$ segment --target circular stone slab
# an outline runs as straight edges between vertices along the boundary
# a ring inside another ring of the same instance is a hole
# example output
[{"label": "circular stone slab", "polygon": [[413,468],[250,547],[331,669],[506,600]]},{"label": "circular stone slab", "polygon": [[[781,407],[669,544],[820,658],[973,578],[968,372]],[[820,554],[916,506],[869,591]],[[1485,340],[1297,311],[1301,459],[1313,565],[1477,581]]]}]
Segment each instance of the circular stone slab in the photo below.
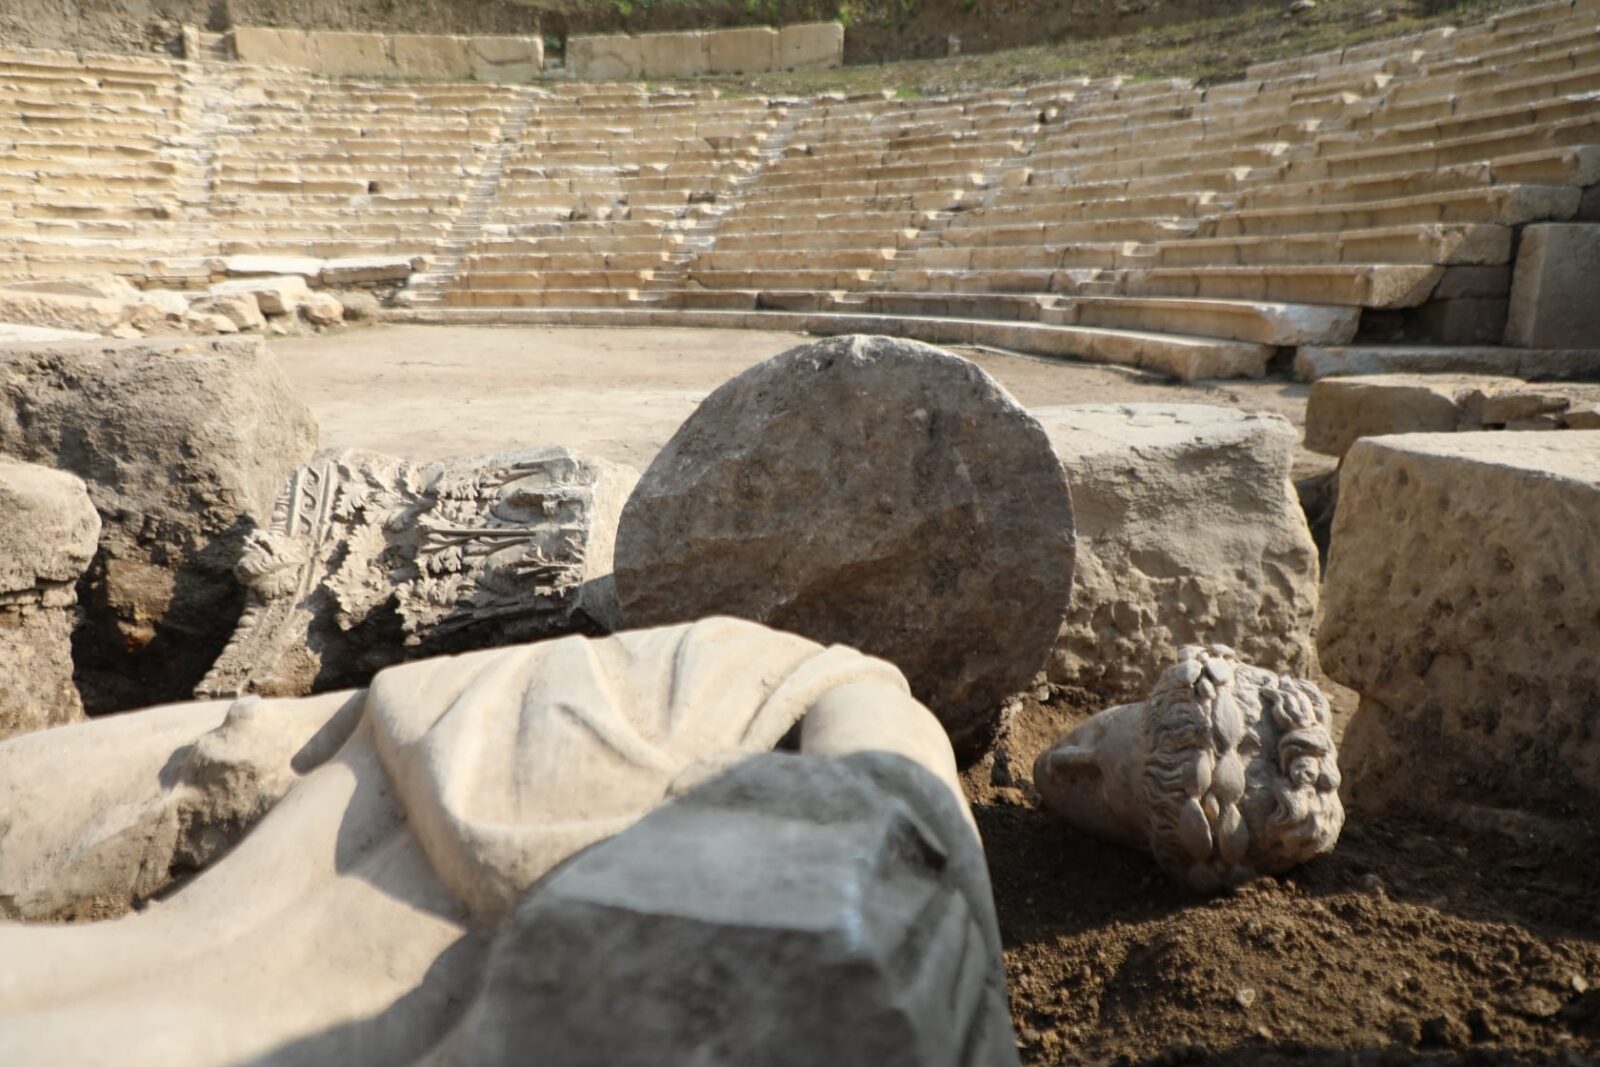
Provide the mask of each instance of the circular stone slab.
[{"label": "circular stone slab", "polygon": [[883,337],[845,336],[791,349],[739,375],[712,393],[683,424],[646,471],[622,512],[615,556],[616,585],[624,624],[644,627],[721,614],[740,616],[824,642],[844,643],[898,665],[917,696],[941,718],[959,754],[970,759],[989,743],[1000,704],[1044,668],[1069,604],[1074,557],[1074,524],[1065,473],[1040,425],[992,378],[969,361],[921,343]]}]

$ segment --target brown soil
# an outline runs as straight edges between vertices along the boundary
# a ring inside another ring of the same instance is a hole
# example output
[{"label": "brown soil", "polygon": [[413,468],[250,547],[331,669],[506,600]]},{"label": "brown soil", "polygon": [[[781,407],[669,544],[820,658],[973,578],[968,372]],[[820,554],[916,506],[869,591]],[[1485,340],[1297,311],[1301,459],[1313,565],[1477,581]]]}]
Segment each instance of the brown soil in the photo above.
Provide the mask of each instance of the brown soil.
[{"label": "brown soil", "polygon": [[1405,818],[1351,814],[1336,852],[1283,878],[1268,878],[1227,896],[1200,899],[1170,883],[1148,857],[1079,836],[1040,806],[1030,784],[1033,756],[1100,706],[1089,693],[1057,689],[1043,702],[1029,698],[1010,720],[999,752],[967,771],[967,787],[986,844],[1004,943],[1012,1010],[1025,1064],[1100,1063],[1361,1064],[1415,1063],[1589,1063],[1600,1054],[1600,983],[1600,869],[1593,852]]}]

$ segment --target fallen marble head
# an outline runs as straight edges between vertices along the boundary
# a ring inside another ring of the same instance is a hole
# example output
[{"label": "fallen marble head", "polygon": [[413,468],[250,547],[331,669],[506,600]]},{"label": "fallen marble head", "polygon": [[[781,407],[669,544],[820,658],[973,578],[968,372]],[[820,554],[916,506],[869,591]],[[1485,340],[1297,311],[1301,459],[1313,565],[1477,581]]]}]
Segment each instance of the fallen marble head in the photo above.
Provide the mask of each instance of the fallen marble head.
[{"label": "fallen marble head", "polygon": [[[392,666],[363,691],[168,706],[20,736],[0,745],[0,910],[0,965],[0,1028],[8,1064],[523,1063],[533,1047],[546,1065],[799,1063],[830,1025],[837,1064],[1015,1064],[998,931],[982,853],[945,732],[890,663],[739,620],[717,618],[598,639],[572,637]],[[28,919],[111,916],[108,921],[46,924]]]},{"label": "fallen marble head", "polygon": [[1186,646],[1143,702],[1110,708],[1077,727],[1035,760],[1034,781],[1047,806],[1090,836],[1131,847],[1149,847],[1164,870],[1186,885],[1204,893],[1235,886],[1261,875],[1280,873],[1333,849],[1344,821],[1328,700],[1313,683],[1244,664],[1226,645]]}]

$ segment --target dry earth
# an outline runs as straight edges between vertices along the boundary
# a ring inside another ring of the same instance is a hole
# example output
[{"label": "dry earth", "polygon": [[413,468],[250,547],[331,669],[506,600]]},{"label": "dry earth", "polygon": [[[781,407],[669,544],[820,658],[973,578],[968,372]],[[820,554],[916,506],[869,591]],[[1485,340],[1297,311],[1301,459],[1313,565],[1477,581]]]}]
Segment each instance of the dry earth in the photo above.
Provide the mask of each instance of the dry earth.
[{"label": "dry earth", "polygon": [[[728,378],[769,357],[813,338],[787,332],[599,328],[384,326],[379,328],[273,341],[271,346],[320,423],[324,448],[364,447],[410,458],[431,459],[558,442],[642,469],[705,395]],[[1152,375],[1109,367],[980,350],[957,349],[992,373],[1025,405],[1137,402],[1211,403],[1279,413],[1302,426],[1306,387],[1284,381],[1232,382],[1186,387]],[[1313,469],[1327,464],[1308,455],[1303,462]]]},{"label": "dry earth", "polygon": [[[1039,808],[1028,784],[1033,756],[1099,705],[1085,693],[1055,689],[1029,698],[1009,724],[999,753],[967,771],[967,787],[986,841],[1006,951],[1012,1006],[1025,1063],[1401,1064],[1414,1062],[1508,1064],[1587,1063],[1600,1053],[1600,873],[1590,837],[1530,832],[1515,820],[1467,828],[1353,813],[1337,853],[1294,873],[1215,900],[1196,900],[1166,882],[1151,860],[1077,836]],[[532,328],[384,327],[273,343],[292,380],[320,419],[324,447],[368,447],[420,459],[477,452],[558,441],[642,468],[704,395],[728,377],[807,338],[788,333]],[[1302,424],[1305,387],[1278,380],[1186,386],[1112,368],[966,350],[1026,404],[1195,401],[1277,412]],[[1328,462],[1306,455],[1304,471]]]}]

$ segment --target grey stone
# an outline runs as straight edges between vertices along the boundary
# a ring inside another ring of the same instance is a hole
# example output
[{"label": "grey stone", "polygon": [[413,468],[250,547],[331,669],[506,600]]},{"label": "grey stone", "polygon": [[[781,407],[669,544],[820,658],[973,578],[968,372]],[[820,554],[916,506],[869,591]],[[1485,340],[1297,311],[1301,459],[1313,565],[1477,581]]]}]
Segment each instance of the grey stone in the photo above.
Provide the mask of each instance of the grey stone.
[{"label": "grey stone", "polygon": [[224,644],[244,598],[232,572],[246,534],[266,518],[288,473],[312,453],[317,432],[309,410],[293,393],[274,359],[257,337],[212,340],[66,342],[0,347],[0,453],[70,471],[83,478],[103,522],[99,550],[79,592],[87,618],[76,638],[80,687],[90,713],[188,697]]},{"label": "grey stone", "polygon": [[618,533],[616,581],[623,622],[634,628],[722,613],[738,615],[818,640],[848,644],[900,666],[918,697],[938,715],[964,758],[988,744],[1002,699],[1025,686],[1045,665],[1070,597],[1074,554],[1073,518],[1065,473],[1040,425],[975,364],[925,344],[881,337],[843,336],[792,349],[734,378],[709,396],[658,454],[625,507]]},{"label": "grey stone", "polygon": [[627,468],[554,447],[421,464],[358,449],[323,455],[295,471],[274,509],[269,529],[251,534],[235,572],[249,593],[238,629],[195,694],[207,698],[247,693],[289,697],[365,683],[375,671],[403,660],[534,640],[570,632],[601,633],[616,627],[616,608],[610,574],[617,517],[638,475]]},{"label": "grey stone", "polygon": [[1600,346],[1600,300],[1596,300],[1596,278],[1600,276],[1600,223],[1547,223],[1525,226],[1520,242],[1505,336],[1506,344],[1529,348],[1580,348]]},{"label": "grey stone", "polygon": [[553,872],[524,898],[493,947],[482,992],[441,1050],[441,1063],[494,1065],[524,1062],[528,1049],[566,1067],[626,1067],[665,1064],[873,1067],[1001,1067],[1019,1062],[1006,1002],[998,929],[982,849],[947,787],[912,761],[882,752],[832,759],[776,754],[751,757]]},{"label": "grey stone", "polygon": [[69,473],[0,458],[0,666],[0,738],[81,719],[83,706],[73,680],[71,633],[75,622],[76,583],[94,555],[100,522],[81,479]]}]

